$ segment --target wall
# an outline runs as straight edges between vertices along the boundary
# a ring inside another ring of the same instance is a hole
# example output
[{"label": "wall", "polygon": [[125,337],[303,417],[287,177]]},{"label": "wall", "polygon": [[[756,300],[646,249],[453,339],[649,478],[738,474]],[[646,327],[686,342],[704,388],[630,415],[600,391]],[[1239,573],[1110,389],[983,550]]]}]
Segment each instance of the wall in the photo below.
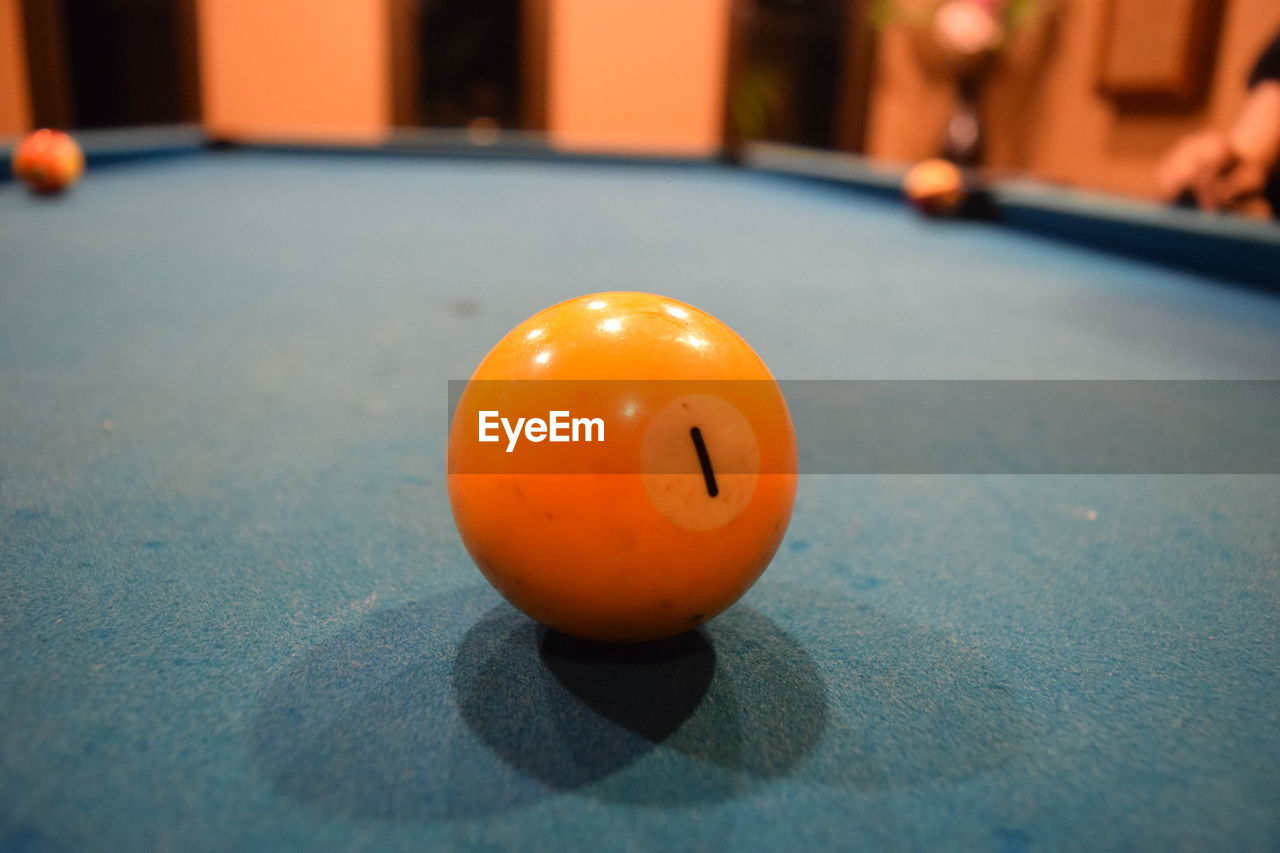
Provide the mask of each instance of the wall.
[{"label": "wall", "polygon": [[385,136],[390,121],[388,11],[385,1],[363,0],[200,0],[198,21],[201,58],[201,87],[206,128],[216,135],[347,141],[376,141]]},{"label": "wall", "polygon": [[[565,149],[706,155],[720,148],[729,0],[539,0],[530,7],[547,9],[546,124],[553,143]],[[391,125],[391,4],[399,0],[198,0],[198,27],[204,124],[216,136],[375,142],[385,138]],[[30,122],[18,0],[0,0],[0,135],[21,133]]]},{"label": "wall", "polygon": [[20,0],[0,0],[0,137],[18,136],[30,129],[31,120],[27,84],[26,58],[21,35],[22,27]]},{"label": "wall", "polygon": [[[1024,38],[991,82],[986,105],[990,164],[996,167],[1026,172],[1050,181],[1147,197],[1154,193],[1154,167],[1161,153],[1182,134],[1209,124],[1224,126],[1243,102],[1246,73],[1260,50],[1280,26],[1280,5],[1273,0],[1228,0],[1218,43],[1217,68],[1204,104],[1189,110],[1121,110],[1095,90],[1095,70],[1108,0],[1065,0],[1053,22]],[[869,154],[903,162],[934,155],[952,100],[944,82],[929,79],[920,69],[907,36],[901,31],[884,31],[880,36],[868,138]]]},{"label": "wall", "polygon": [[[1244,98],[1242,81],[1259,48],[1280,26],[1280,5],[1273,0],[1228,0],[1218,45],[1218,66],[1208,99],[1198,108],[1181,112],[1122,111],[1096,92],[1093,75],[1108,0],[1064,0],[1054,26],[1023,40],[993,82],[987,104],[992,164],[1064,183],[1141,195],[1152,193],[1152,170],[1159,153],[1181,134],[1208,123],[1225,125]],[[708,155],[720,146],[729,0],[539,0],[548,9],[547,124],[554,143],[565,148]],[[390,123],[389,4],[397,0],[198,0],[202,82],[206,126],[216,134],[365,141],[384,139]],[[922,74],[904,32],[880,33],[867,138],[869,154],[907,162],[934,154],[951,103],[947,86]],[[19,0],[0,0],[0,136],[20,134],[30,126]]]},{"label": "wall", "polygon": [[[542,0],[530,5],[547,9],[546,124],[552,141],[561,148],[576,150],[600,149],[702,155],[719,150],[730,0]],[[323,4],[301,0],[201,0],[199,22],[205,124],[215,135],[317,138],[375,141],[385,136],[391,122],[390,39],[391,0],[329,0]]]},{"label": "wall", "polygon": [[601,149],[703,155],[719,150],[722,128],[722,111],[730,0],[553,0],[550,9],[549,45],[548,126],[553,141],[562,148]]}]

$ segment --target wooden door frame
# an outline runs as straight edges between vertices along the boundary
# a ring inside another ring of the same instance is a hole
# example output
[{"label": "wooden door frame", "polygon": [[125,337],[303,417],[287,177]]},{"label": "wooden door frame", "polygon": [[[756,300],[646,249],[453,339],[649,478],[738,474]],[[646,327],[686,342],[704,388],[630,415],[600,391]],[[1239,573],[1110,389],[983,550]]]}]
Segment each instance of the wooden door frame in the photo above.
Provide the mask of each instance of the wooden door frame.
[{"label": "wooden door frame", "polygon": [[23,39],[25,46],[31,120],[34,127],[69,128],[73,126],[75,114],[62,0],[22,0],[21,7]]},{"label": "wooden door frame", "polygon": [[847,0],[840,60],[840,71],[836,86],[833,122],[833,142],[836,150],[865,154],[876,53],[876,38],[870,15],[872,0]]},{"label": "wooden door frame", "polygon": [[551,26],[551,0],[522,0],[521,17],[521,88],[520,118],[522,130],[546,133],[549,129],[548,122],[549,61]]},{"label": "wooden door frame", "polygon": [[725,162],[735,165],[742,165],[745,157],[745,140],[739,130],[733,108],[733,101],[737,84],[746,67],[746,46],[754,8],[751,0],[729,0],[724,84],[723,82],[721,120],[722,126],[720,155]]},{"label": "wooden door frame", "polygon": [[417,39],[422,11],[422,0],[388,0],[388,57],[390,64],[390,121],[393,129],[399,127],[415,127],[422,125],[421,106],[421,64],[419,60]]},{"label": "wooden door frame", "polygon": [[199,30],[199,0],[176,0],[177,51],[179,64],[177,70],[180,102],[187,121],[200,124],[204,118],[201,74]]}]

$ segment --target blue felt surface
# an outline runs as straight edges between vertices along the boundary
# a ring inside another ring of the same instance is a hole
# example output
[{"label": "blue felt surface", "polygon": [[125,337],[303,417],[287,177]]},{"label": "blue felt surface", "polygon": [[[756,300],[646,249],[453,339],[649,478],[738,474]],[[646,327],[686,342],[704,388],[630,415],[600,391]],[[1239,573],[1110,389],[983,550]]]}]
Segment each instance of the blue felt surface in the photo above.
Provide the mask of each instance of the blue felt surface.
[{"label": "blue felt surface", "polygon": [[482,584],[455,535],[442,482],[447,380],[465,376],[494,339],[535,309],[585,291],[634,288],[661,291],[718,313],[787,378],[1280,378],[1280,301],[1210,280],[1090,253],[987,226],[929,226],[894,205],[783,179],[717,169],[228,154],[164,161],[93,173],[68,198],[48,201],[0,190],[0,850],[145,849],[925,849],[1275,849],[1280,846],[1280,485],[1274,477],[809,477],[803,481],[790,535],[762,583],[672,661],[601,665],[562,655]]}]

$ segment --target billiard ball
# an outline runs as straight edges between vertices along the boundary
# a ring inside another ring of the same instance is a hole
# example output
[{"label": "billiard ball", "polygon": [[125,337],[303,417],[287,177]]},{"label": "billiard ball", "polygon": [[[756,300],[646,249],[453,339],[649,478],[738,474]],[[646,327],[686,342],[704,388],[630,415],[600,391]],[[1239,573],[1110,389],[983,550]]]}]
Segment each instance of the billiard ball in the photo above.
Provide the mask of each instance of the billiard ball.
[{"label": "billiard ball", "polygon": [[961,171],[955,164],[943,159],[930,159],[917,164],[908,171],[903,182],[903,192],[910,203],[925,216],[948,216],[956,213],[964,201],[966,192],[964,177]]},{"label": "billiard ball", "polygon": [[[516,326],[484,357],[454,404],[448,452],[448,491],[461,539],[485,578],[516,607],[547,626],[580,638],[612,642],[655,640],[689,631],[730,606],[756,581],[773,557],[788,524],[796,490],[797,451],[791,418],[780,389],[761,358],[729,327],[706,312],[673,299],[645,293],[615,292],[582,296],[545,309]],[[581,434],[563,429],[560,444],[546,439],[553,411],[589,422]],[[511,430],[511,424],[540,413],[539,429]],[[598,418],[601,427],[593,435],[588,424]],[[481,419],[491,430],[481,442]]]},{"label": "billiard ball", "polygon": [[64,191],[78,180],[84,169],[84,157],[80,147],[70,135],[57,130],[41,129],[30,134],[23,139],[13,154],[12,167],[14,175],[26,183],[33,192],[44,194],[52,194]]}]

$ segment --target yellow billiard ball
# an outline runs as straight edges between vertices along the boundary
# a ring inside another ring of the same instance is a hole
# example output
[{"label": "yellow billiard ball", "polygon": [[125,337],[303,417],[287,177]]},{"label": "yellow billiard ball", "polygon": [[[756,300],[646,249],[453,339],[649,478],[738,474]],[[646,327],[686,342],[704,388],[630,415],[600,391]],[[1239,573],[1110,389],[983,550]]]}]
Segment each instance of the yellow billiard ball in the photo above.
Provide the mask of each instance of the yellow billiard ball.
[{"label": "yellow billiard ball", "polygon": [[[645,293],[617,292],[583,296],[548,308],[515,327],[483,358],[457,402],[450,430],[448,487],[453,512],[464,544],[487,580],[514,605],[545,625],[588,640],[622,642],[660,639],[690,630],[733,604],[765,570],[782,539],[795,501],[797,453],[793,428],[784,397],[763,361],[738,334],[708,313],[670,298]],[[588,415],[582,435],[571,432],[564,419],[561,444],[547,439],[548,423],[512,432],[515,415],[556,412]],[[600,442],[588,430],[598,418]],[[493,429],[482,442],[482,421]]]},{"label": "yellow billiard ball", "polygon": [[908,171],[903,183],[903,192],[912,205],[927,216],[947,216],[957,212],[965,198],[965,184],[963,174],[955,164],[943,159],[930,159],[917,164]]},{"label": "yellow billiard ball", "polygon": [[14,152],[12,160],[12,169],[15,176],[25,182],[32,191],[43,194],[52,194],[64,191],[78,180],[84,169],[84,156],[78,143],[69,135],[60,131],[41,128],[25,137]]}]

